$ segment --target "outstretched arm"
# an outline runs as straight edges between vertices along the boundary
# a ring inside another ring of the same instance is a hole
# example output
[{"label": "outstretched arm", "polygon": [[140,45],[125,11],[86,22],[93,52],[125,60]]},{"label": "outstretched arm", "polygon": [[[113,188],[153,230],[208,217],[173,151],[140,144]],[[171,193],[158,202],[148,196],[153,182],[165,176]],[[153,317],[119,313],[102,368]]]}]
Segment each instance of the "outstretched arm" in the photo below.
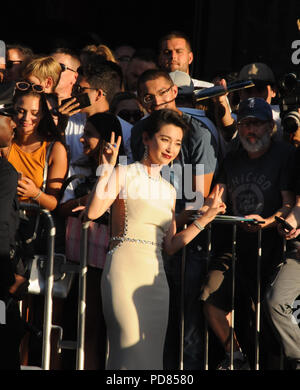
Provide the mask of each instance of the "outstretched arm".
[{"label": "outstretched arm", "polygon": [[175,208],[175,203],[174,201],[173,218],[172,224],[165,238],[164,243],[164,248],[166,252],[170,255],[175,253],[194,239],[205,227],[208,224],[215,218],[217,214],[225,212],[225,205],[222,201],[223,188],[219,189],[218,185],[215,189],[214,196],[213,200],[210,206],[208,206],[207,210],[185,229],[178,233],[176,233]]}]

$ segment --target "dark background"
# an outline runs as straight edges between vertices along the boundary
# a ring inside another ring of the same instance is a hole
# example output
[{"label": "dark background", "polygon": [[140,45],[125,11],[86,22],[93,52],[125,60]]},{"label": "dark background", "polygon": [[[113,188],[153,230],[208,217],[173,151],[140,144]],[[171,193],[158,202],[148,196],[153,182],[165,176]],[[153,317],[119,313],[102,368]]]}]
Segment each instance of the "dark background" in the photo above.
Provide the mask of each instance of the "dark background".
[{"label": "dark background", "polygon": [[300,0],[188,0],[182,1],[148,0],[98,1],[84,0],[80,2],[61,0],[32,0],[1,5],[0,39],[8,43],[20,42],[31,46],[35,52],[48,54],[53,47],[60,46],[70,46],[79,50],[87,44],[103,43],[114,49],[118,44],[127,43],[137,48],[150,47],[157,51],[157,41],[164,33],[174,29],[183,31],[190,37],[195,58],[192,69],[192,76],[209,81],[218,74],[222,75],[234,71],[239,71],[244,64],[254,61],[266,62],[278,77],[289,71],[299,72],[299,66],[293,65],[291,61],[292,50],[291,45],[294,40],[300,40],[300,36],[296,21],[300,16]]}]

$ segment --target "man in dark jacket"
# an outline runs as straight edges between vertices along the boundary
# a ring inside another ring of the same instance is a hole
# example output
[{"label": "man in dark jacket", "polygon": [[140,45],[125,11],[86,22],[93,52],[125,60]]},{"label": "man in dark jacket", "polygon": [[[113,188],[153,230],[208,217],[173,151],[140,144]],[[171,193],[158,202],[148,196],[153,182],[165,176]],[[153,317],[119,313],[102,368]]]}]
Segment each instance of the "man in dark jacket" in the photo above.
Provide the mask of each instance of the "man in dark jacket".
[{"label": "man in dark jacket", "polygon": [[0,111],[0,370],[5,369],[17,369],[20,367],[19,356],[19,347],[23,332],[18,305],[9,292],[11,288],[15,283],[14,269],[12,260],[15,246],[15,237],[18,226],[18,210],[17,191],[18,173],[5,157],[6,150],[11,143],[16,125],[12,118],[13,113],[13,109],[2,108]]}]

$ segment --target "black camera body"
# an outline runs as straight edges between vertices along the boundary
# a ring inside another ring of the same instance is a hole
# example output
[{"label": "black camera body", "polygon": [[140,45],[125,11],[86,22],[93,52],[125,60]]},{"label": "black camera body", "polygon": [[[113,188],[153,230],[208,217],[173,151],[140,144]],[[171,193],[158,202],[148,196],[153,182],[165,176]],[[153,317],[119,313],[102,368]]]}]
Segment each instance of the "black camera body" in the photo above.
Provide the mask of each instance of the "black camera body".
[{"label": "black camera body", "polygon": [[298,80],[296,74],[292,73],[287,73],[289,74],[284,75],[282,79],[279,83],[279,89],[278,94],[280,111],[281,123],[284,131],[288,133],[294,133],[300,126],[300,114],[298,110],[300,106],[300,80]]}]

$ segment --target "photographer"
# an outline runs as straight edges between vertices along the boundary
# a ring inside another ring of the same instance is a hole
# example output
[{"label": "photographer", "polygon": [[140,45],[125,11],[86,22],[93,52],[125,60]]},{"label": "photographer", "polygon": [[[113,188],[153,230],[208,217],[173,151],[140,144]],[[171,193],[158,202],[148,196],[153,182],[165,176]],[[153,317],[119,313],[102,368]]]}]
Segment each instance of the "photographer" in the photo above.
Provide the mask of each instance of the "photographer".
[{"label": "photographer", "polygon": [[279,85],[279,100],[280,114],[281,118],[284,137],[289,141],[296,147],[298,147],[300,143],[300,80],[297,80],[296,74],[292,73],[287,73],[281,78]]},{"label": "photographer", "polygon": [[[271,105],[272,113],[275,124],[272,137],[280,140],[282,137],[282,132],[280,114],[280,109],[279,105],[273,105],[273,100],[277,95],[277,89],[275,77],[273,72],[265,63],[251,63],[244,66],[240,71],[237,78],[237,81],[245,81],[250,80],[254,83],[254,87],[241,89],[239,92],[240,101],[250,98],[262,98]],[[215,120],[227,145],[227,152],[238,149],[240,145],[237,129],[237,125],[234,114],[233,116],[231,110],[226,94],[218,97],[214,98],[215,106]],[[215,85],[220,85],[226,88],[227,84],[225,79],[215,79]]]}]

